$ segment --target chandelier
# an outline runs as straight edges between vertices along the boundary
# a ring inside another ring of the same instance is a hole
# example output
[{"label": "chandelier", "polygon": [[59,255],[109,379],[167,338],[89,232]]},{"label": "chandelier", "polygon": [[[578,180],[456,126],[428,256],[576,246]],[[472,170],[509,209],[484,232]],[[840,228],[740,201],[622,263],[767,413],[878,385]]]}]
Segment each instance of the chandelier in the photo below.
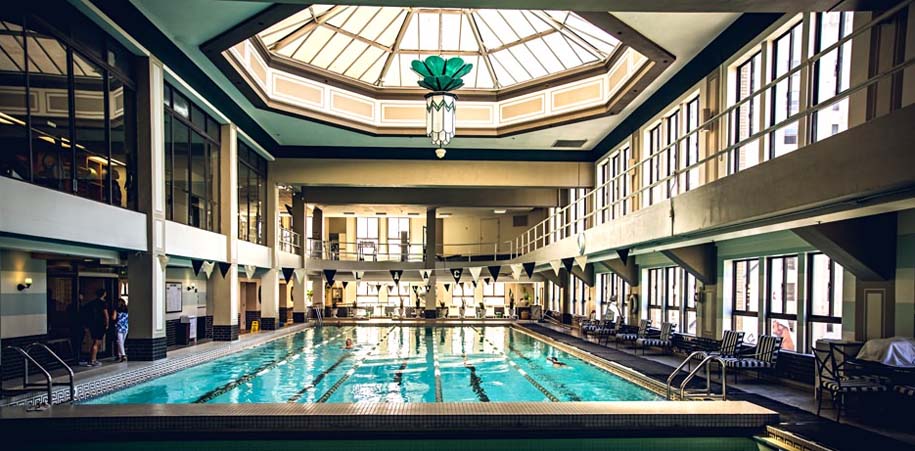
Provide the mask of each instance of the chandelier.
[{"label": "chandelier", "polygon": [[432,91],[425,96],[426,102],[426,134],[431,140],[432,144],[438,147],[435,152],[438,158],[443,158],[445,154],[445,147],[455,135],[455,119],[457,95],[451,92],[465,85],[461,78],[470,72],[473,65],[464,63],[463,59],[459,57],[445,59],[439,56],[432,55],[424,60],[413,60],[411,64],[412,70],[422,77],[418,82],[419,86]]}]

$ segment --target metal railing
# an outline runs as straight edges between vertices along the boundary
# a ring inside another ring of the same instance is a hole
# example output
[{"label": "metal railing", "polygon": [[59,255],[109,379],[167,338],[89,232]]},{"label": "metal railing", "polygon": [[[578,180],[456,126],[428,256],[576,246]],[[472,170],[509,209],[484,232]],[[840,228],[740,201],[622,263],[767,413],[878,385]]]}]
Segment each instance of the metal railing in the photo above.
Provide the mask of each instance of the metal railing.
[{"label": "metal railing", "polygon": [[[397,240],[382,241],[373,239],[358,240],[354,242],[346,242],[322,240],[306,238],[306,257],[336,261],[410,262],[424,262],[426,249],[425,244],[404,242]],[[470,243],[452,243],[440,244],[436,246],[436,256],[446,261],[485,261],[505,260],[518,256],[512,241],[502,242]]]},{"label": "metal railing", "polygon": [[[24,363],[21,389],[4,389],[3,391],[7,393],[27,393],[33,391],[37,387],[44,387],[47,394],[47,404],[54,405],[53,394],[53,387],[64,385],[69,386],[69,402],[74,402],[76,393],[74,378],[74,374],[70,366],[46,345],[39,342],[34,342],[24,348],[17,346],[7,346],[5,349],[14,351],[20,354],[23,358]],[[36,347],[44,349],[49,355],[53,359],[59,363],[66,371],[69,379],[67,383],[59,382],[54,382],[53,378],[48,370],[31,356],[32,348]],[[45,379],[45,383],[33,383],[29,381],[29,363],[35,366],[41,372]]]},{"label": "metal railing", "polygon": [[[733,104],[621,172],[568,205],[557,209],[553,214],[533,226],[513,240],[513,248],[518,257],[600,224],[606,223],[632,212],[641,199],[651,190],[664,186],[667,190],[658,202],[676,197],[687,190],[680,191],[677,181],[715,160],[784,128],[802,120],[810,123],[809,119],[814,113],[832,106],[885,79],[896,75],[915,64],[915,58],[908,59],[834,95],[815,104],[810,100],[812,89],[808,89],[807,103],[799,107],[799,111],[748,136],[738,139],[728,135],[729,141],[734,141],[725,147],[711,153],[691,164],[681,167],[678,160],[681,147],[689,139],[699,139],[699,134],[713,130],[730,130],[736,115],[741,107],[769,94],[779,83],[796,75],[806,78],[807,86],[812,86],[811,80],[818,61],[865,32],[898,13],[913,2],[909,0],[895,5],[866,24],[855,29],[826,48],[804,59],[798,64]],[[674,168],[664,177],[620,195],[611,190],[628,182],[627,186],[632,187],[643,166],[651,164],[656,158],[662,158],[672,150],[674,154]],[[738,172],[719,175],[718,180]],[[794,151],[802,151],[801,142]],[[640,206],[646,208],[654,203]]]},{"label": "metal railing", "polygon": [[301,235],[291,229],[280,227],[279,230],[279,238],[278,243],[281,250],[285,252],[298,254],[301,249]]}]

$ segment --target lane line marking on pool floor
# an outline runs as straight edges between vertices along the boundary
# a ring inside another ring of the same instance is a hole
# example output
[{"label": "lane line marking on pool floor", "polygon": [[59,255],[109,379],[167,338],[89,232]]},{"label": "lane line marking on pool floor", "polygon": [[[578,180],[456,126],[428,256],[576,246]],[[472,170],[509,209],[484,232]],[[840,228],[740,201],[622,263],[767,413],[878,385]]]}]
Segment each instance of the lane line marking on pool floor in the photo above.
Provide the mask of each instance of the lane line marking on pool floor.
[{"label": "lane line marking on pool floor", "polygon": [[557,397],[541,384],[535,380],[506,355],[504,351],[500,350],[493,342],[486,337],[481,330],[471,326],[471,328],[481,336],[483,340],[491,346],[494,353],[501,356],[508,364],[552,402],[560,402],[560,399]]},{"label": "lane line marking on pool floor", "polygon": [[374,346],[373,346],[363,355],[354,362],[352,367],[338,380],[332,385],[330,389],[319,398],[315,403],[325,403],[355,372],[361,365],[381,344],[385,342],[390,334],[394,331],[395,327],[391,327]]}]

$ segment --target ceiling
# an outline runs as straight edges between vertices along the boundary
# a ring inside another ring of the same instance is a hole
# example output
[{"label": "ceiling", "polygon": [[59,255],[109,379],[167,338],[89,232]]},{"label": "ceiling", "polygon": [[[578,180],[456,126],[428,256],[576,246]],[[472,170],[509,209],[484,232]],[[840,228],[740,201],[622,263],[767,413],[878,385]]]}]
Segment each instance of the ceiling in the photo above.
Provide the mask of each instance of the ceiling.
[{"label": "ceiling", "polygon": [[[268,7],[270,3],[238,1],[208,0],[184,0],[180,8],[175,8],[172,3],[153,0],[130,0],[138,9],[166,35],[262,127],[282,145],[291,146],[378,148],[378,152],[397,152],[397,148],[432,148],[425,136],[405,137],[380,137],[344,129],[278,113],[257,109],[244,96],[209,59],[200,49],[201,45]],[[671,66],[619,114],[505,137],[455,137],[449,145],[449,149],[488,149],[509,151],[519,149],[550,149],[560,152],[589,151],[618,124],[738,17],[740,13],[649,13],[627,12],[613,14],[618,18],[676,57]],[[555,149],[551,146],[559,139],[586,139],[585,144],[579,150]]]}]

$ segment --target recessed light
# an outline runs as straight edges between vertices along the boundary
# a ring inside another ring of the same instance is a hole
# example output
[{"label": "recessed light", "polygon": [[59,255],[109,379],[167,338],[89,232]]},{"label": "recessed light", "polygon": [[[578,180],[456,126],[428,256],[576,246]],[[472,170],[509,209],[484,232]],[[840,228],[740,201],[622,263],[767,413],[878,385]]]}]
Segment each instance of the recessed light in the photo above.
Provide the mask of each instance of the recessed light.
[{"label": "recessed light", "polygon": [[496,209],[492,211],[494,212],[492,213],[497,214],[505,214],[507,210],[503,209]]},{"label": "recessed light", "polygon": [[451,213],[443,212],[438,214],[440,215],[438,216],[446,217],[450,217],[452,215]]}]

